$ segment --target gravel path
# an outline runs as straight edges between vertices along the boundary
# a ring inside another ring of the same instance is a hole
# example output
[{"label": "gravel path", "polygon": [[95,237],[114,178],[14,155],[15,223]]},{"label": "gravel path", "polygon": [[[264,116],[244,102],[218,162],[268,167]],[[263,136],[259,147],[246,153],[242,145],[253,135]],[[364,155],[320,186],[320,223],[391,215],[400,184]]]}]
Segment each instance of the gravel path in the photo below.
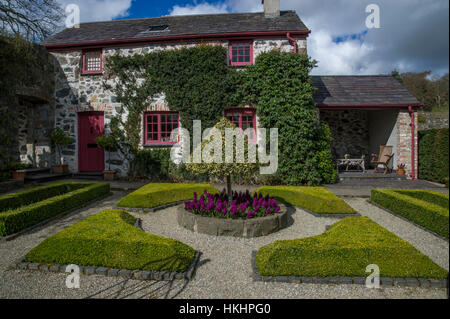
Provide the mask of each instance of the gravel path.
[{"label": "gravel path", "polygon": [[317,218],[297,208],[291,215],[293,222],[289,227],[277,233],[264,237],[249,239],[210,236],[191,232],[178,226],[176,219],[176,207],[146,214],[132,213],[143,220],[143,228],[148,232],[181,240],[203,253],[194,280],[190,282],[181,281],[169,282],[140,281],[98,276],[82,276],[80,281],[81,289],[68,289],[65,285],[66,275],[13,270],[6,270],[10,264],[48,236],[68,226],[81,219],[113,206],[124,193],[115,193],[114,196],[72,214],[58,221],[9,242],[0,242],[0,298],[436,298],[446,298],[446,289],[400,288],[367,289],[363,286],[353,285],[322,285],[252,282],[251,252],[262,246],[277,240],[312,236],[325,232],[325,227],[339,221],[335,218]]},{"label": "gravel path", "polygon": [[367,202],[367,200],[362,198],[343,198],[347,203],[363,215],[368,217],[406,241],[410,243],[423,253],[428,256],[439,265],[449,271],[449,242],[438,237],[416,226],[412,223],[395,216]]}]

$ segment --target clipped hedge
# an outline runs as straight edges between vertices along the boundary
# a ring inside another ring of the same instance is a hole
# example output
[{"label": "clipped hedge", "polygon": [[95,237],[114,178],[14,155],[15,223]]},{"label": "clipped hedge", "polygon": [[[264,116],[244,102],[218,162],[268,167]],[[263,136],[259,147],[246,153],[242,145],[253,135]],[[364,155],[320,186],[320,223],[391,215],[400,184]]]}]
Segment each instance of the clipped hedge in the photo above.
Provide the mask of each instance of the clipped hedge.
[{"label": "clipped hedge", "polygon": [[29,189],[14,193],[10,193],[2,196],[0,196],[0,212],[4,212],[11,209],[15,209],[24,206],[47,199],[48,198],[70,192],[74,190],[79,189],[88,185],[87,183],[67,182],[61,182],[43,186],[33,187]]},{"label": "clipped hedge", "polygon": [[117,205],[120,207],[145,208],[151,208],[180,201],[193,199],[193,193],[196,192],[199,194],[206,190],[210,193],[218,193],[218,190],[209,184],[190,184],[168,183],[150,183],[129,194],[121,199]]},{"label": "clipped hedge", "polygon": [[424,227],[444,237],[449,238],[449,196],[441,193],[424,190],[381,189],[372,189],[371,194],[371,200],[376,203],[386,208],[391,211],[404,217],[419,225]]},{"label": "clipped hedge", "polygon": [[435,129],[419,131],[419,178],[440,183],[446,183],[446,178],[448,182],[449,172],[449,128],[443,128],[441,129]]},{"label": "clipped hedge", "polygon": [[259,273],[265,276],[316,276],[320,277],[343,276],[358,276],[365,277],[369,274],[365,272],[367,265],[374,264],[379,266],[381,277],[399,277],[432,278],[439,279],[447,277],[447,271],[436,264],[428,257],[408,243],[366,217],[346,217],[330,227],[328,231],[320,235],[301,239],[276,241],[259,249],[256,256],[256,261]]},{"label": "clipped hedge", "polygon": [[26,254],[25,261],[30,262],[53,264],[74,264],[82,266],[100,266],[119,269],[161,271],[184,272],[192,262],[195,252],[193,248],[178,241],[146,233],[134,227],[135,218],[122,210],[106,210],[80,221],[45,240]]},{"label": "clipped hedge", "polygon": [[16,209],[0,213],[0,236],[4,236],[9,235],[36,224],[51,217],[55,216],[63,212],[74,208],[110,192],[110,187],[109,183],[78,183],[85,186],[67,193],[48,198],[41,201],[35,202],[29,205],[20,207]]},{"label": "clipped hedge", "polygon": [[312,187],[290,186],[263,186],[258,188],[255,192],[263,194],[263,196],[269,195],[284,202],[298,207],[303,208],[318,214],[356,214],[357,212],[340,198],[330,191],[323,187]]}]

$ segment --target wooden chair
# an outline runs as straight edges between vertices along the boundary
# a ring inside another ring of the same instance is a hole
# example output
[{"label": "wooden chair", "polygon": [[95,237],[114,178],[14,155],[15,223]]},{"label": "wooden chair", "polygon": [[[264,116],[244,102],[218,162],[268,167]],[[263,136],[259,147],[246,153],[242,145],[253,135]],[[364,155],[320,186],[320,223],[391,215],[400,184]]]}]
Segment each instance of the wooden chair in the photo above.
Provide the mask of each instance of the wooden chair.
[{"label": "wooden chair", "polygon": [[[371,163],[371,164],[375,166],[375,168],[374,172],[376,173],[384,171],[384,174],[391,173],[392,171],[389,165],[394,155],[392,152],[394,146],[390,146],[380,145],[380,150],[379,155],[375,154],[372,154]],[[379,164],[383,166],[383,168],[379,168]]]}]

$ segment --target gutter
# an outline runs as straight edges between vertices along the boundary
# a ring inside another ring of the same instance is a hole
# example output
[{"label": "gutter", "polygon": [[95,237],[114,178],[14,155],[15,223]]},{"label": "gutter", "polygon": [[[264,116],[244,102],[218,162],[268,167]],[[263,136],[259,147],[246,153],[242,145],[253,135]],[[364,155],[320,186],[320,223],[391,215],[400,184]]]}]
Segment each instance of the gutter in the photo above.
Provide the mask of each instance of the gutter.
[{"label": "gutter", "polygon": [[[78,48],[82,49],[87,48],[102,48],[106,46],[125,46],[135,44],[141,44],[164,41],[182,41],[190,39],[205,40],[235,39],[251,39],[255,37],[259,37],[282,36],[286,34],[286,31],[263,31],[261,32],[243,32],[223,33],[201,34],[181,35],[165,36],[141,38],[114,39],[99,41],[93,41],[69,43],[53,44],[43,44],[49,51],[56,50],[61,50],[73,48]],[[312,32],[309,30],[296,30],[294,31],[287,31],[290,34],[298,35],[306,37]]]},{"label": "gutter", "polygon": [[415,113],[413,107],[410,105],[408,109],[411,119],[410,128],[411,126],[411,163],[412,167],[410,176],[412,180],[416,179],[415,162]]},{"label": "gutter", "polygon": [[292,43],[293,47],[294,47],[293,52],[296,53],[298,52],[297,43],[297,42],[292,36],[291,38],[291,34],[289,31],[286,35],[287,39]]}]

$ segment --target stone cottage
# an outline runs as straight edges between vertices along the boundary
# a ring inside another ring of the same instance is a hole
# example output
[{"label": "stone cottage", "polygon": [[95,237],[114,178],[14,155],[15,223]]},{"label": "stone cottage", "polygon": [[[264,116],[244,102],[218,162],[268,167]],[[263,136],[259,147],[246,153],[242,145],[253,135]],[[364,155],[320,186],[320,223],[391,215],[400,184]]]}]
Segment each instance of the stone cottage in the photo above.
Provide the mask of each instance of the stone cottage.
[{"label": "stone cottage", "polygon": [[[265,0],[263,13],[243,13],[176,16],[88,23],[81,24],[79,28],[67,29],[51,37],[43,43],[57,62],[54,98],[54,125],[67,131],[76,142],[63,152],[64,162],[69,165],[71,172],[101,172],[105,167],[105,153],[95,144],[95,137],[101,134],[111,118],[121,105],[103,88],[102,81],[106,79],[103,70],[103,63],[106,58],[114,54],[130,55],[197,45],[202,43],[220,45],[227,47],[229,67],[241,67],[252,64],[256,57],[261,53],[275,48],[300,54],[307,54],[307,38],[310,32],[294,11],[280,11],[280,0]],[[378,152],[379,145],[393,145],[395,155],[393,163],[394,168],[400,163],[405,163],[411,178],[417,177],[417,119],[416,112],[419,102],[393,78],[388,76],[315,76],[312,81],[318,89],[315,96],[321,118],[330,125],[334,139],[332,147],[336,159],[348,154],[359,157]],[[171,111],[162,91],[147,108],[142,117],[141,147],[170,146],[169,135],[172,129],[179,127],[179,113]],[[257,127],[257,113],[251,108],[225,110],[225,115],[241,128]],[[111,160],[112,168],[122,175],[127,173],[128,163],[116,153]]]}]

